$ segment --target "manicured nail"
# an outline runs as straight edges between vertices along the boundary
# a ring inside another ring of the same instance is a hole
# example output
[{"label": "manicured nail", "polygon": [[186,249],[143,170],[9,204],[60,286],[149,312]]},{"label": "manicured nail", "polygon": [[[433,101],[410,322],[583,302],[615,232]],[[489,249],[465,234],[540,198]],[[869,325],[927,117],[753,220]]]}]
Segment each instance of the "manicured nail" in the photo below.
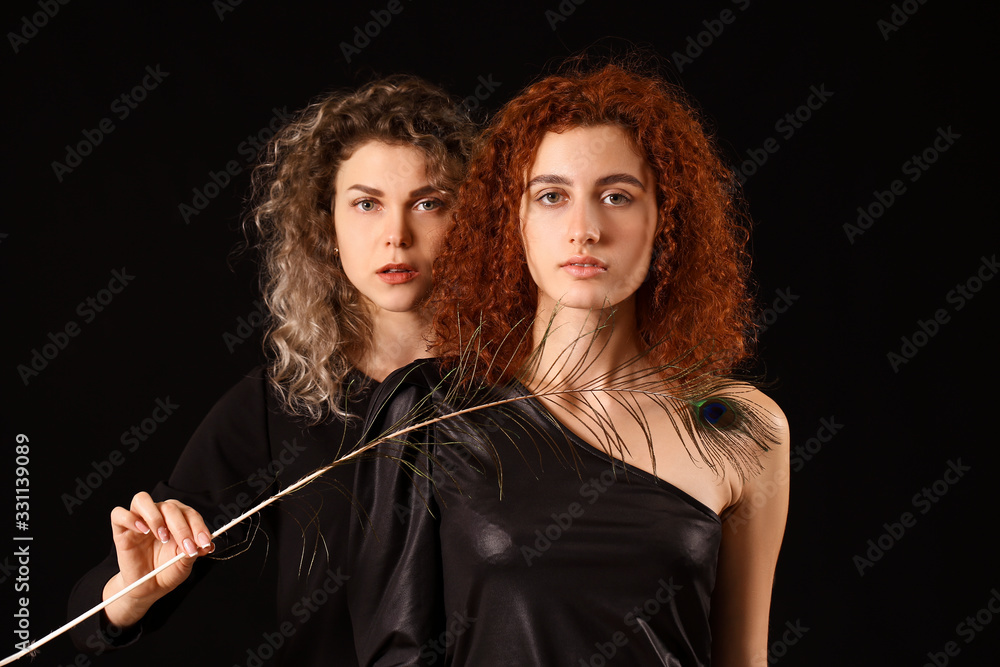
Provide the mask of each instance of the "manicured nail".
[{"label": "manicured nail", "polygon": [[158,537],[162,543],[166,544],[170,538],[169,533],[166,528],[161,526],[157,532]]},{"label": "manicured nail", "polygon": [[183,547],[185,551],[189,557],[193,557],[197,555],[197,549],[191,539],[185,538],[183,541]]},{"label": "manicured nail", "polygon": [[151,531],[149,527],[141,520],[137,520],[134,525],[135,525],[136,529],[143,533],[143,534],[148,535]]},{"label": "manicured nail", "polygon": [[204,532],[200,532],[197,536],[198,541],[201,548],[208,548],[211,544],[211,539],[209,535]]}]

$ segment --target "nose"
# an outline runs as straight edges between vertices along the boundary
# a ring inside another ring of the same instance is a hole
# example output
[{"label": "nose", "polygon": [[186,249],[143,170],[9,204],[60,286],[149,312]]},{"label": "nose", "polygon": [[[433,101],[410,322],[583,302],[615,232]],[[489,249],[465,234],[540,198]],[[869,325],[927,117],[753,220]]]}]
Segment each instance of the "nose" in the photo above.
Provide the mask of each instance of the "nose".
[{"label": "nose", "polygon": [[569,212],[567,235],[571,244],[583,246],[589,243],[599,242],[600,236],[599,211],[587,201],[577,200]]},{"label": "nose", "polygon": [[386,244],[393,247],[406,248],[412,245],[413,241],[413,237],[408,212],[405,208],[401,208],[386,217],[385,228],[384,232]]}]

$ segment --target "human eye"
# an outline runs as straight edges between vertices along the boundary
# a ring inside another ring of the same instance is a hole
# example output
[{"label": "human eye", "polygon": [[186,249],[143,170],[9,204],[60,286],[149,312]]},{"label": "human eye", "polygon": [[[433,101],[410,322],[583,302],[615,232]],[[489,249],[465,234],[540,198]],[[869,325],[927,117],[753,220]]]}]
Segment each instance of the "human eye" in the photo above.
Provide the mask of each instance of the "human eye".
[{"label": "human eye", "polygon": [[632,200],[627,194],[620,192],[612,192],[605,195],[601,200],[603,202],[612,206],[619,207],[629,204]]},{"label": "human eye", "polygon": [[429,198],[427,199],[423,199],[417,202],[416,206],[414,207],[420,211],[427,211],[425,212],[436,211],[445,208],[445,204],[442,200],[435,198]]},{"label": "human eye", "polygon": [[362,212],[373,212],[378,206],[377,202],[373,199],[369,198],[361,198],[352,202],[352,206]]},{"label": "human eye", "polygon": [[565,196],[561,192],[555,191],[546,191],[535,197],[535,201],[547,206],[553,206],[558,204],[565,200]]}]

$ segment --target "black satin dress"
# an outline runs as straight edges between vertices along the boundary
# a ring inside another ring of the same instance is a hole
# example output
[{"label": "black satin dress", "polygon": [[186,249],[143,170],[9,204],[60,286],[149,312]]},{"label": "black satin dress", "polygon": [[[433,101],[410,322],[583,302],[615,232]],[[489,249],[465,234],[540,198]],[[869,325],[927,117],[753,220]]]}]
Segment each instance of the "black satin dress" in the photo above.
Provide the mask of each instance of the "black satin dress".
[{"label": "black satin dress", "polygon": [[[429,613],[437,627],[432,640],[412,649],[420,653],[411,663],[483,667],[517,665],[660,665],[694,667],[710,664],[711,635],[709,617],[721,536],[721,518],[707,506],[663,480],[612,458],[562,428],[536,400],[529,399],[500,408],[488,409],[439,423],[409,435],[410,449],[386,444],[384,451],[405,452],[425,474],[398,475],[399,497],[393,504],[414,511],[381,511],[372,521],[393,538],[400,557],[395,571],[398,596],[400,578],[413,582],[411,591],[393,607],[398,615]],[[430,410],[441,415],[459,406],[443,392],[435,365],[419,361],[387,378],[375,403],[389,399],[374,421],[379,429],[406,422],[422,398],[431,393]],[[388,476],[395,464],[385,459],[368,465]],[[489,398],[524,396],[524,389],[517,386]],[[428,563],[428,554],[439,550],[437,566]],[[413,499],[426,498],[426,511]],[[400,618],[402,625],[413,625],[412,619]],[[427,442],[426,451],[411,444]],[[436,584],[443,608],[434,597]]]}]

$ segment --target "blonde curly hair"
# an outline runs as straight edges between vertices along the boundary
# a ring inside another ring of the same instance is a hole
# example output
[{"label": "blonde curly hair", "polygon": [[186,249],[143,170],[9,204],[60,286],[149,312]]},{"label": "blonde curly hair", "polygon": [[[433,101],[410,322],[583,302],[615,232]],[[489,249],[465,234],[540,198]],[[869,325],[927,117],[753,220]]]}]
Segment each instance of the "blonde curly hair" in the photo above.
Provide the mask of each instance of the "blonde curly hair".
[{"label": "blonde curly hair", "polygon": [[339,91],[320,97],[303,110],[269,142],[253,175],[252,221],[259,234],[258,246],[262,254],[261,288],[270,314],[264,343],[269,352],[268,375],[288,412],[318,424],[333,415],[348,419],[345,409],[345,379],[357,360],[369,353],[374,331],[361,294],[348,279],[340,261],[332,214],[335,176],[341,164],[361,145],[373,140],[417,147],[426,153],[429,184],[446,193],[456,193],[476,133],[465,109],[441,89],[413,76],[395,76],[374,81],[353,92]]}]

